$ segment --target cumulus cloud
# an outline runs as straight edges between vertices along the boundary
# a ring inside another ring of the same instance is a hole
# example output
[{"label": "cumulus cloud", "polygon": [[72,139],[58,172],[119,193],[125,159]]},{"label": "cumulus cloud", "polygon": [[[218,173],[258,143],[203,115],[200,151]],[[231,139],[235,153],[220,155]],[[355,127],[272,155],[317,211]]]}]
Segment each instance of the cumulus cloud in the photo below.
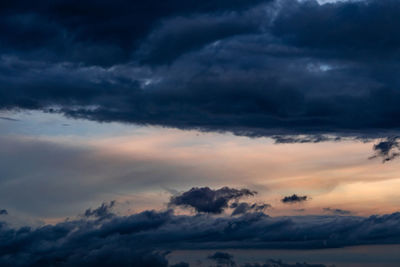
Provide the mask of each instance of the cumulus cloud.
[{"label": "cumulus cloud", "polygon": [[246,189],[237,189],[226,187],[214,190],[208,187],[204,187],[200,188],[195,187],[187,191],[182,193],[171,197],[169,204],[171,206],[178,206],[189,207],[194,209],[198,212],[211,213],[218,214],[222,213],[224,209],[228,208],[228,203],[233,200],[237,200],[243,197],[250,196],[254,196],[257,192]]},{"label": "cumulus cloud", "polygon": [[295,194],[294,194],[290,196],[286,196],[280,200],[282,201],[280,202],[287,203],[298,203],[302,202],[307,201],[308,197],[306,196],[299,196]]}]

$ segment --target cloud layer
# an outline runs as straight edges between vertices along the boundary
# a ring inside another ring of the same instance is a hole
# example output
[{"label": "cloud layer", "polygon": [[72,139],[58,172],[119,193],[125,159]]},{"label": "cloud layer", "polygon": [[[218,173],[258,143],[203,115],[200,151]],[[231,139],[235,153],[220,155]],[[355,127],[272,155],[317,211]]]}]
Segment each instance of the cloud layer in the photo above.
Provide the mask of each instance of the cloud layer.
[{"label": "cloud layer", "polygon": [[69,116],[102,121],[116,121],[215,131],[226,131],[252,136],[291,135],[303,134],[310,135],[331,134],[339,136],[349,135],[358,137],[383,136],[396,131],[400,125],[397,118],[400,113],[398,103],[400,99],[397,60],[399,56],[398,20],[400,5],[396,0],[341,1],[322,5],[312,0],[299,2],[294,0],[210,1],[204,2],[171,0],[160,6],[152,1],[141,3],[120,0],[112,4],[105,1],[87,2],[43,1],[35,6],[23,0],[3,5],[1,10],[0,109],[26,108],[60,112]]},{"label": "cloud layer", "polygon": [[[271,248],[280,249],[313,249],[372,244],[400,244],[400,213],[367,217],[325,216],[270,217],[262,213],[246,213],[239,217],[223,216],[212,216],[201,214],[191,216],[174,214],[172,210],[166,211],[146,211],[125,217],[115,216],[111,218],[91,220],[82,219],[70,220],[54,225],[48,225],[34,229],[27,227],[16,229],[10,228],[5,224],[0,224],[0,264],[4,266],[29,265],[49,265],[56,264],[62,266],[91,265],[99,264],[103,266],[119,265],[142,266],[167,266],[164,251],[179,249]],[[214,254],[210,258],[220,261],[232,262],[232,257],[226,255]]]}]

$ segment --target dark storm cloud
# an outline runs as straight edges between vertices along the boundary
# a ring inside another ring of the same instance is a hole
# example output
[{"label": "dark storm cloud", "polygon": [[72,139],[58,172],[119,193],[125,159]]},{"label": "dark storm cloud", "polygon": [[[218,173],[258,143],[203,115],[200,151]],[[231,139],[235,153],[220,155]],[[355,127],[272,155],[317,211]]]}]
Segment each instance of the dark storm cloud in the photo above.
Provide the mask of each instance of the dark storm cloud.
[{"label": "dark storm cloud", "polygon": [[187,191],[182,193],[171,197],[169,204],[169,206],[178,206],[189,207],[194,209],[198,212],[211,213],[217,214],[222,213],[224,209],[228,207],[228,203],[233,200],[237,200],[243,197],[250,196],[254,196],[257,192],[246,189],[237,189],[226,187],[214,190],[208,187],[204,187],[200,188],[195,187]]},{"label": "dark storm cloud", "polygon": [[231,132],[249,136],[274,136],[278,143],[326,141],[348,136],[357,138],[384,137],[399,130],[400,96],[399,34],[400,3],[395,0],[344,1],[321,5],[314,1],[277,0],[273,1],[184,1],[180,0],[158,1],[58,1],[42,1],[36,5],[23,1],[16,1],[1,6],[0,49],[0,109],[37,109],[104,122],[115,121],[211,131]]},{"label": "dark storm cloud", "polygon": [[8,215],[8,211],[5,209],[0,209],[0,215]]},{"label": "dark storm cloud", "polygon": [[344,215],[351,215],[352,213],[351,211],[340,209],[324,208],[323,210],[326,212],[333,213],[331,214]]},{"label": "dark storm cloud", "polygon": [[297,203],[307,201],[308,197],[306,196],[299,196],[295,194],[291,195],[293,196],[286,196],[280,200],[282,201],[280,202],[287,203]]},{"label": "dark storm cloud", "polygon": [[388,215],[365,217],[343,216],[314,216],[270,217],[260,213],[246,214],[238,217],[224,216],[212,216],[205,214],[197,214],[193,216],[177,215],[170,211],[146,211],[125,217],[116,216],[103,220],[71,220],[53,225],[46,225],[35,229],[27,227],[16,229],[10,228],[5,224],[0,224],[0,262],[1,266],[35,265],[39,266],[48,265],[73,266],[81,265],[112,266],[119,265],[142,266],[167,266],[164,250],[197,249],[260,248],[311,249],[373,244],[400,244],[400,214],[396,213]]},{"label": "dark storm cloud", "polygon": [[241,13],[230,13],[217,16],[213,15],[200,15],[188,17],[179,17],[165,21],[155,30],[149,36],[143,43],[142,47],[139,48],[138,55],[141,61],[153,65],[157,65],[165,63],[171,63],[182,54],[198,49],[205,45],[215,41],[243,34],[250,34],[259,31],[260,26],[259,22],[262,21],[261,12],[255,12]]},{"label": "dark storm cloud", "polygon": [[90,0],[86,1],[66,1],[62,0],[50,1],[41,1],[33,5],[28,1],[21,0],[8,4],[1,4],[0,8],[1,20],[1,44],[0,49],[5,53],[21,55],[32,58],[43,58],[47,60],[58,61],[82,62],[91,65],[111,65],[129,61],[131,56],[141,39],[145,38],[154,27],[164,19],[179,16],[187,16],[200,13],[224,13],[246,8],[262,1],[258,0],[245,1],[241,0],[231,1],[196,1],[168,0],[161,3],[157,1],[133,1],[119,0],[111,2]]},{"label": "dark storm cloud", "polygon": [[400,39],[397,33],[400,23],[396,18],[400,11],[400,6],[397,0],[385,0],[381,1],[369,0],[364,1],[351,1],[343,3],[339,3],[320,5],[315,1],[305,1],[302,3],[296,3],[296,1],[287,1],[282,10],[281,15],[277,17],[272,30],[274,34],[281,37],[289,43],[298,47],[302,47],[316,49],[316,53],[322,52],[326,56],[347,58],[380,59],[390,56],[398,56],[398,47],[400,44]]}]

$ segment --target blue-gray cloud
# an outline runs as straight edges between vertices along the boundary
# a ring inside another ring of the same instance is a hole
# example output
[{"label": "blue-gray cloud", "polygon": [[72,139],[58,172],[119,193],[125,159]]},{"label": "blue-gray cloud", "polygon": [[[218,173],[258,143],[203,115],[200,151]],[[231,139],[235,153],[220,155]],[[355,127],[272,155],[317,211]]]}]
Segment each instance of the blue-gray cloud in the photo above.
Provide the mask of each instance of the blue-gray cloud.
[{"label": "blue-gray cloud", "polygon": [[[211,213],[218,214],[223,212],[227,208],[230,201],[237,200],[244,197],[249,196],[254,196],[257,192],[246,189],[238,189],[226,187],[214,190],[208,187],[204,187],[200,188],[195,187],[187,191],[182,193],[171,197],[169,204],[169,206],[178,206],[189,207],[194,209],[198,212]],[[236,206],[232,208],[237,208]]]},{"label": "blue-gray cloud", "polygon": [[400,41],[397,32],[399,26],[400,2],[393,0],[340,1],[322,6],[315,1],[276,0],[228,1],[192,1],[170,0],[161,6],[153,1],[137,2],[120,0],[111,4],[106,1],[42,1],[36,5],[22,0],[2,5],[0,36],[0,109],[24,108],[60,112],[69,116],[101,121],[115,121],[214,131],[227,131],[250,136],[295,136],[304,133],[308,138],[276,138],[277,142],[317,142],[327,140],[326,134],[337,136],[354,136],[358,138],[384,137],[400,128],[397,118],[400,113],[398,48]]},{"label": "blue-gray cloud", "polygon": [[119,265],[142,266],[146,264],[153,266],[167,266],[164,251],[179,249],[199,249],[256,248],[313,249],[375,244],[400,244],[400,213],[367,217],[345,216],[314,216],[270,217],[262,213],[249,213],[239,217],[223,216],[211,216],[207,214],[185,215],[175,215],[172,210],[166,211],[146,211],[125,217],[117,216],[102,220],[88,220],[84,219],[70,220],[54,225],[48,225],[37,228],[24,227],[17,229],[10,228],[5,224],[0,224],[0,262],[1,266],[36,265],[59,265],[63,266],[90,265],[111,266]]}]

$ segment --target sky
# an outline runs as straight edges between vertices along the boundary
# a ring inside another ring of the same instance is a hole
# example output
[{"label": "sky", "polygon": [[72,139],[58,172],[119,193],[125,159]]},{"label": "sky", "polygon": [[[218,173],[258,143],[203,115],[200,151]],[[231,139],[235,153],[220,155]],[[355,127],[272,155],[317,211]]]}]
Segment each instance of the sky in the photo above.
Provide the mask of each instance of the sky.
[{"label": "sky", "polygon": [[325,1],[303,0],[225,0],[107,1],[44,0],[36,3],[20,0],[0,4],[0,254],[0,266],[279,266],[398,266],[400,259],[396,253],[400,244],[400,153],[399,28],[400,2],[395,0]]}]

